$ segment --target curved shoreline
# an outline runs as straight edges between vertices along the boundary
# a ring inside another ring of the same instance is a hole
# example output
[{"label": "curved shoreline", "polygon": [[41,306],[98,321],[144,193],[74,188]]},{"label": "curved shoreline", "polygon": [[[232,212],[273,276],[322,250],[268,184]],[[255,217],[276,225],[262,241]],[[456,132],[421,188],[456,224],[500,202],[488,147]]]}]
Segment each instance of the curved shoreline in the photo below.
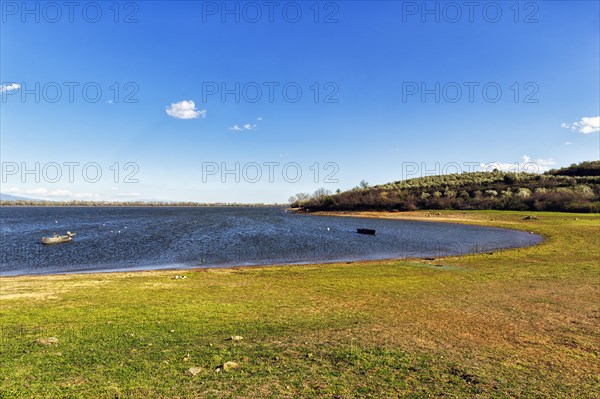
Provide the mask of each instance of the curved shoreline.
[{"label": "curved shoreline", "polygon": [[[432,257],[388,257],[365,259],[341,259],[318,261],[319,262],[309,261],[282,263],[264,263],[231,265],[195,266],[182,264],[178,268],[176,264],[148,266],[135,266],[118,269],[109,268],[86,271],[82,270],[17,274],[11,275],[0,275],[0,279],[23,277],[68,276],[125,273],[148,273],[180,271],[178,272],[222,270],[258,269],[272,267],[279,267],[346,264],[368,264],[376,262],[397,261],[432,261],[452,257],[456,258],[483,254],[487,251],[464,253]],[[509,227],[498,225],[499,220],[490,219],[486,220],[481,219],[482,213],[471,213],[471,215],[480,217],[465,217],[468,212],[448,211],[414,211],[410,212],[360,211],[341,211],[329,212],[322,211],[313,213],[299,212],[292,212],[297,214],[318,216],[337,217],[351,217],[355,218],[415,221],[451,224],[458,224],[477,227],[486,227],[525,232],[538,235],[541,239],[540,241],[529,245],[513,246],[495,249],[492,252],[503,252],[538,246],[546,242],[547,237],[525,228],[520,229],[516,226]]]}]

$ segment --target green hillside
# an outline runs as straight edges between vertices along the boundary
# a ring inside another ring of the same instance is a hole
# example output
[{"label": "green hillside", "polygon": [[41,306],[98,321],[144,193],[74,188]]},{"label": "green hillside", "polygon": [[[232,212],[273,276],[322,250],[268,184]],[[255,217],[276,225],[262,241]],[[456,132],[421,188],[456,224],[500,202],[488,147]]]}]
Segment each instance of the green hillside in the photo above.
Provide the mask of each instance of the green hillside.
[{"label": "green hillside", "polygon": [[293,205],[308,210],[391,210],[406,211],[426,209],[484,210],[488,209],[499,210],[564,211],[575,212],[600,212],[600,161],[578,163],[558,170],[552,170],[542,174],[504,172],[496,170],[492,172],[476,172],[422,177],[369,187],[365,184],[351,190],[332,195],[320,190],[309,198],[299,196],[292,201]]}]

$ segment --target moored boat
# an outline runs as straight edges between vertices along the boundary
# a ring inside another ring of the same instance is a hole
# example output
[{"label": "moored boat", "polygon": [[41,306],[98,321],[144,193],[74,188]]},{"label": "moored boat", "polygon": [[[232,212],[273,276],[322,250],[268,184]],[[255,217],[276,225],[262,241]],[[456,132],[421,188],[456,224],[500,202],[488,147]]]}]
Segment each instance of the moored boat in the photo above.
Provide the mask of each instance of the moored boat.
[{"label": "moored boat", "polygon": [[357,229],[357,233],[361,234],[374,235],[376,234],[376,230],[372,229],[361,228]]},{"label": "moored boat", "polygon": [[66,235],[59,235],[55,233],[52,237],[43,237],[42,239],[42,243],[47,245],[51,244],[55,244],[67,242],[73,241],[72,240],[75,235],[75,233],[71,233],[70,231],[67,231]]}]

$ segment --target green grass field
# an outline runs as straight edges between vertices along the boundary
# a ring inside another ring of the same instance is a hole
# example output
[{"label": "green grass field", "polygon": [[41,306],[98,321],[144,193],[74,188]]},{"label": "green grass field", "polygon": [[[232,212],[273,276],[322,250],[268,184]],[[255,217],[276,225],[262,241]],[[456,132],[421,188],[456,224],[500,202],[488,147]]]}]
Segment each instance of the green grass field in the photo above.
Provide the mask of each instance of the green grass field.
[{"label": "green grass field", "polygon": [[[536,212],[540,220],[522,220],[527,212],[442,212],[438,219],[521,229],[542,234],[546,242],[532,248],[432,260],[405,260],[201,271],[168,271],[0,278],[0,398],[398,398],[455,397],[506,398],[600,398],[600,215]],[[226,372],[218,366],[230,361],[239,366]],[[426,211],[408,215],[428,220]],[[381,216],[403,218],[407,215],[387,213]],[[227,340],[237,334],[244,340]],[[174,279],[174,275],[186,275],[187,279]]]}]

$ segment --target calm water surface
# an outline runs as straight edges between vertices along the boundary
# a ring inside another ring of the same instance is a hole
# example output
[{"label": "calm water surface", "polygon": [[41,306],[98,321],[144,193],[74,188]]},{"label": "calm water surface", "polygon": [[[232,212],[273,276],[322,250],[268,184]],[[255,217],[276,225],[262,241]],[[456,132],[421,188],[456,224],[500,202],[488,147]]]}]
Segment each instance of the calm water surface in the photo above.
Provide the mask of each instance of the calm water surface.
[{"label": "calm water surface", "polygon": [[[281,208],[100,208],[1,207],[0,212],[0,275],[9,275],[199,267],[224,267],[240,265],[259,265],[381,259],[403,257],[430,257],[488,251],[504,248],[534,245],[542,240],[540,236],[506,229],[427,222],[310,216],[285,213]],[[40,241],[42,236],[48,236],[54,233],[64,234],[68,229],[77,234],[73,242],[43,247]],[[378,230],[376,236],[356,234],[356,228],[370,228]]]}]

